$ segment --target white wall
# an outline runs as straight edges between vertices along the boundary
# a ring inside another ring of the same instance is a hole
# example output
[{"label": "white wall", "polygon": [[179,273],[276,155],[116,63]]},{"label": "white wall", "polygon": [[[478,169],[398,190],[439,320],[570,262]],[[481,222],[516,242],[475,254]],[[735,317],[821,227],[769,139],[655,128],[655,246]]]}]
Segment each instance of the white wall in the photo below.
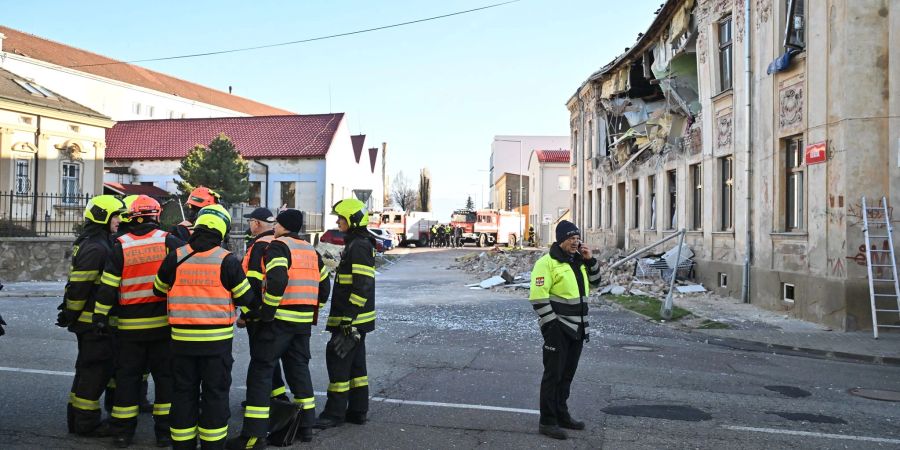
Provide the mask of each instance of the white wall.
[{"label": "white wall", "polygon": [[571,191],[568,189],[560,190],[558,181],[560,176],[570,176],[570,168],[568,163],[540,163],[533,153],[528,168],[528,175],[534,188],[529,195],[529,209],[533,224],[542,244],[548,245],[554,241],[554,230],[552,224],[548,226],[543,224],[543,218],[545,214],[551,215],[554,223],[559,217],[558,211],[569,207]]},{"label": "white wall", "polygon": [[[173,118],[195,118],[249,116],[247,114],[213,105],[193,101],[173,95],[105,78],[3,51],[0,61],[0,67],[26,78],[30,78],[53,91],[74,101],[88,107],[117,121],[145,119],[169,119],[169,110],[176,114]],[[133,111],[134,103],[141,103],[141,113],[137,114]],[[153,107],[153,116],[148,115],[149,107]]]},{"label": "white wall", "polygon": [[[383,210],[383,187],[381,165],[381,146],[367,142],[362,152],[359,163],[356,162],[345,115],[333,138],[331,146],[326,157],[325,180],[325,212],[329,213],[332,205],[339,200],[351,197],[353,189],[372,189],[372,210]],[[374,174],[371,169],[368,153],[368,147],[378,146],[379,150]],[[336,220],[336,216],[327,216],[325,220],[325,227],[330,229]]]},{"label": "white wall", "polygon": [[[496,193],[493,185],[504,173],[527,174],[530,154],[534,150],[547,150],[568,149],[570,136],[531,136],[509,135],[496,135],[491,146],[490,186],[490,197],[496,206]],[[521,141],[521,149],[520,143],[510,141]]]}]

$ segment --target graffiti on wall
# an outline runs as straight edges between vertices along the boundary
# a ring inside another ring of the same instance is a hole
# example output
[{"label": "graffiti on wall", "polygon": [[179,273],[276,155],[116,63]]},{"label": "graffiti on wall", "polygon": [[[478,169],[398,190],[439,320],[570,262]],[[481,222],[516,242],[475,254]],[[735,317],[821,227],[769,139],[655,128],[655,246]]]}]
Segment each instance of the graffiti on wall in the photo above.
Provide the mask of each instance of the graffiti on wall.
[{"label": "graffiti on wall", "polygon": [[[868,219],[872,228],[883,228],[885,224],[873,224],[870,222],[885,222],[898,223],[900,220],[893,218],[893,206],[889,205],[888,204],[886,217],[883,209],[872,210],[868,211]],[[853,226],[862,226],[863,224],[862,214],[864,213],[863,208],[861,203],[857,203],[849,206],[847,212],[847,217],[848,225]]]},{"label": "graffiti on wall", "polygon": [[[883,239],[880,246],[876,243],[871,243],[872,257],[872,274],[874,278],[883,279],[892,277],[889,267],[884,267],[890,264],[890,253],[887,252],[890,248],[888,240]],[[845,258],[855,261],[857,265],[863,266],[867,266],[866,246],[863,244],[858,246],[858,253],[853,256],[848,256]]]}]

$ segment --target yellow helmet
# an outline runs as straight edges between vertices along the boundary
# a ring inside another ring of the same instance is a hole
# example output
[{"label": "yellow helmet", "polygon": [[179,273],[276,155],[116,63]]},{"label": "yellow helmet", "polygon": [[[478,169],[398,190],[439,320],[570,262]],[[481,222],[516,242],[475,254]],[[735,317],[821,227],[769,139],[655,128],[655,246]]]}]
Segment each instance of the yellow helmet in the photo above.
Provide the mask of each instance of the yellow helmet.
[{"label": "yellow helmet", "polygon": [[127,223],[131,221],[130,211],[132,203],[140,196],[138,195],[130,195],[123,198],[122,201],[124,204],[124,211],[120,214],[120,218],[122,222]]},{"label": "yellow helmet", "polygon": [[215,204],[201,208],[194,223],[194,227],[204,226],[212,230],[218,231],[223,240],[229,231],[231,222],[231,217],[228,211],[221,205]]},{"label": "yellow helmet", "polygon": [[112,195],[99,195],[90,199],[84,211],[84,218],[92,222],[100,224],[108,224],[110,220],[114,215],[119,214],[124,211],[124,203]]},{"label": "yellow helmet", "polygon": [[338,201],[333,207],[333,213],[345,219],[350,227],[363,227],[367,225],[369,221],[369,215],[365,204],[357,199],[351,198]]}]

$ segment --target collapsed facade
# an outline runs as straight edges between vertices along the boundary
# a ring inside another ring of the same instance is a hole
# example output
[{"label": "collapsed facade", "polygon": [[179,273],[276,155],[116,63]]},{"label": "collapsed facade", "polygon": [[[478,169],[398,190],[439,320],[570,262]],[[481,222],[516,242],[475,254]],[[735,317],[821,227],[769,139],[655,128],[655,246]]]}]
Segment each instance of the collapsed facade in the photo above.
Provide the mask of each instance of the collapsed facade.
[{"label": "collapsed facade", "polygon": [[[668,0],[657,12],[653,23],[631,48],[588,78],[568,101],[572,144],[572,213],[590,245],[635,250],[685,228],[685,241],[695,254],[696,277],[710,290],[844,330],[872,327],[868,290],[860,203],[864,195],[871,204],[886,196],[890,205],[900,202],[900,90],[900,2],[884,0]],[[879,250],[888,244],[884,239],[872,242]],[[890,222],[900,222],[890,209]]]}]

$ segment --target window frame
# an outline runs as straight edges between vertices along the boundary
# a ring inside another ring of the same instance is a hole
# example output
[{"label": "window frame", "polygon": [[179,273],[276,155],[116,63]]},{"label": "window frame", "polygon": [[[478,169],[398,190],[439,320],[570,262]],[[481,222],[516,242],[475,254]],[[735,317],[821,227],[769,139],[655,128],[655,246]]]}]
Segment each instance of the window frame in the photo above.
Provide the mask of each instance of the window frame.
[{"label": "window frame", "polygon": [[648,193],[647,212],[647,216],[649,220],[648,230],[657,230],[657,204],[656,175],[649,175],[647,178]]},{"label": "window frame", "polygon": [[[806,31],[807,31],[806,0],[786,0],[784,12],[785,27],[783,45],[785,49],[791,48],[800,51],[804,51],[807,41]],[[801,20],[801,25],[797,29],[795,20],[798,16]]]},{"label": "window frame", "polygon": [[[734,41],[732,16],[729,15],[719,20],[717,26],[717,56],[718,92],[721,93],[733,88],[734,81],[733,62],[733,45]],[[727,36],[727,40],[723,39]]]},{"label": "window frame", "polygon": [[666,206],[665,210],[667,222],[666,222],[664,230],[669,231],[677,230],[678,224],[677,216],[678,196],[678,186],[677,169],[674,169],[666,171]]},{"label": "window frame", "polygon": [[[288,208],[296,208],[296,181],[280,181],[279,183],[280,203],[283,205],[287,204],[287,209]],[[285,200],[285,187],[289,185],[289,191],[292,202],[289,205]],[[332,187],[333,190],[333,184]]]},{"label": "window frame", "polygon": [[703,211],[703,172],[701,163],[697,163],[689,166],[689,171],[691,191],[691,220],[690,229],[693,231],[702,231]]},{"label": "window frame", "polygon": [[719,170],[719,230],[724,232],[733,231],[734,227],[734,155],[729,155],[718,158],[719,162],[718,166]]},{"label": "window frame", "polygon": [[784,199],[783,230],[787,232],[805,232],[807,227],[806,186],[807,181],[806,172],[806,165],[804,159],[804,135],[794,135],[784,139],[783,169],[784,185]]},{"label": "window frame", "polygon": [[[61,197],[62,203],[68,205],[77,204],[81,195],[81,176],[82,172],[80,163],[70,162],[63,162],[60,169],[61,171],[60,181],[61,189]],[[70,170],[74,172],[74,175],[68,173]]]},{"label": "window frame", "polygon": [[[13,166],[13,175],[14,183],[13,187],[16,194],[26,194],[31,192],[30,179],[30,160],[22,158],[15,158]],[[20,171],[20,166],[24,166],[24,171]]]},{"label": "window frame", "polygon": [[640,183],[639,179],[633,179],[631,183],[631,193],[632,207],[630,225],[630,229],[635,230],[640,230],[641,209],[640,198]]},{"label": "window frame", "polygon": [[586,210],[585,217],[585,221],[586,221],[585,225],[587,229],[594,229],[593,218],[593,191],[588,189],[587,194],[587,200],[585,204]]}]

